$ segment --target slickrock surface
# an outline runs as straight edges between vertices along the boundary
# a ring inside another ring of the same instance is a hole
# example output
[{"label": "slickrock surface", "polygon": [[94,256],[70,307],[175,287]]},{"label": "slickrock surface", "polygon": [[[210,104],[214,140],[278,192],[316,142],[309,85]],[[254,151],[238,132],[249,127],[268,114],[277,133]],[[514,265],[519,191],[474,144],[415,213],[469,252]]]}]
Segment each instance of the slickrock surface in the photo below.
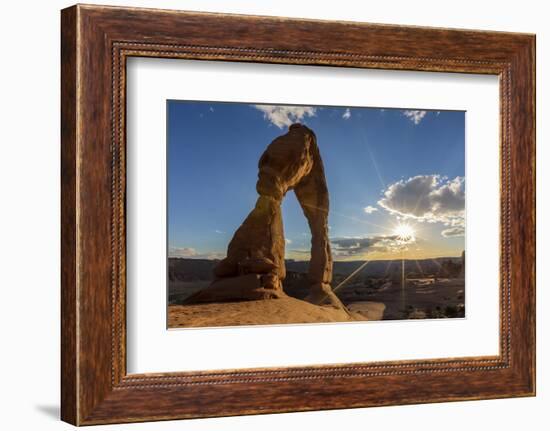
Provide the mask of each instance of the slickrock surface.
[{"label": "slickrock surface", "polygon": [[168,309],[168,328],[233,326],[248,325],[266,325],[312,323],[341,322],[347,322],[367,319],[365,315],[357,313],[348,314],[347,311],[330,306],[320,306],[289,297],[279,299],[255,300],[248,301],[182,305],[170,305]]}]

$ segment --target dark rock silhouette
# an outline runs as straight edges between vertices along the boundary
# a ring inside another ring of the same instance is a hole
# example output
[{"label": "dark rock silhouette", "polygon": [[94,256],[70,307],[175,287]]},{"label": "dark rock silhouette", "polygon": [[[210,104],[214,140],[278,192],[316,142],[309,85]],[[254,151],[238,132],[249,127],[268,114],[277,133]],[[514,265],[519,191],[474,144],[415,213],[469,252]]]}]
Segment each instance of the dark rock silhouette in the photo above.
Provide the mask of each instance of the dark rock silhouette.
[{"label": "dark rock silhouette", "polygon": [[277,137],[267,148],[259,160],[259,172],[256,187],[259,197],[254,208],[236,231],[228,246],[227,255],[214,269],[216,280],[207,288],[190,297],[186,303],[269,299],[285,297],[281,281],[285,279],[285,241],[281,211],[282,200],[289,190],[294,190],[309,225],[311,233],[311,256],[308,276],[310,288],[306,301],[316,304],[333,306],[346,309],[330,288],[332,277],[332,259],[328,231],[329,195],[322,161],[314,132],[302,124],[292,124],[285,135]]}]

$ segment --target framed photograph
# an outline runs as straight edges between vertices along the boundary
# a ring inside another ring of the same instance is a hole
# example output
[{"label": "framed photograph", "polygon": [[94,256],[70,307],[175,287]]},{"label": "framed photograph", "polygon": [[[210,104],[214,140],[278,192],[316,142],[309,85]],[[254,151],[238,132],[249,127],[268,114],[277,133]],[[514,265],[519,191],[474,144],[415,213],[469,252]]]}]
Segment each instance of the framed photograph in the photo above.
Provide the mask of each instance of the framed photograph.
[{"label": "framed photograph", "polygon": [[62,155],[62,420],[82,425],[528,396],[535,395],[535,35],[81,5],[62,10]]}]

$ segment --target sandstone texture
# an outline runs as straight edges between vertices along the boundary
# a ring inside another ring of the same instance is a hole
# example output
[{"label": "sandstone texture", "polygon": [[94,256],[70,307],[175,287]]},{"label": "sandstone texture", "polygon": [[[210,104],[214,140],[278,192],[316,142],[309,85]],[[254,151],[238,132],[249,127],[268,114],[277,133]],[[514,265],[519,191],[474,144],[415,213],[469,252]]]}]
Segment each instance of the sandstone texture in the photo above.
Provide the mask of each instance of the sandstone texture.
[{"label": "sandstone texture", "polygon": [[358,313],[349,313],[345,310],[329,306],[314,305],[288,296],[284,296],[278,299],[256,300],[229,302],[222,302],[202,303],[183,305],[169,305],[168,310],[168,328],[213,327],[251,325],[269,325],[315,323],[344,322],[367,320],[365,316]]},{"label": "sandstone texture", "polygon": [[251,300],[274,299],[282,297],[284,293],[280,290],[272,289],[267,289],[262,287],[267,283],[262,279],[263,275],[251,273],[234,277],[222,278],[212,283],[207,289],[200,291],[193,295],[192,299],[192,303],[198,303],[221,302],[233,301],[242,299]]}]

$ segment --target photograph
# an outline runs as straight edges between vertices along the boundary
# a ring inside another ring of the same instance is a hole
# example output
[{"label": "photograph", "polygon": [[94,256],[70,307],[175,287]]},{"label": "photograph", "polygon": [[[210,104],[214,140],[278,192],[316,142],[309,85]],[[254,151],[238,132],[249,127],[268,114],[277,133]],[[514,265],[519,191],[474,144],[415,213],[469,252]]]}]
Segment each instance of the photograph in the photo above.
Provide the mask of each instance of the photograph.
[{"label": "photograph", "polygon": [[414,108],[322,106],[167,100],[167,308],[167,327],[174,328],[323,323],[392,320],[465,318],[465,112]]},{"label": "photograph", "polygon": [[[539,158],[536,115],[546,119],[545,99],[535,92],[545,80],[543,51],[550,35],[542,6],[529,1],[494,12],[494,5],[468,1],[453,9],[406,3],[339,4],[278,1],[271,6],[216,5],[208,0],[177,10],[162,4],[36,4],[34,13],[21,6],[21,19],[6,19],[10,66],[5,68],[9,111],[7,149],[22,156],[7,155],[6,192],[16,197],[4,213],[9,257],[20,258],[21,265],[7,263],[5,325],[20,355],[6,355],[10,404],[5,429],[49,429],[89,425],[176,429],[195,424],[242,430],[277,430],[286,426],[332,430],[345,424],[383,428],[461,429],[479,427],[479,417],[502,431],[544,421],[549,398],[541,397],[540,354],[546,352],[539,329],[549,327],[537,294],[541,245],[550,244],[536,220],[545,219],[545,193],[535,193],[550,171],[535,169]],[[57,247],[34,258],[31,272],[29,244]],[[34,96],[30,111],[25,89]],[[26,285],[38,286],[31,296]]]}]

